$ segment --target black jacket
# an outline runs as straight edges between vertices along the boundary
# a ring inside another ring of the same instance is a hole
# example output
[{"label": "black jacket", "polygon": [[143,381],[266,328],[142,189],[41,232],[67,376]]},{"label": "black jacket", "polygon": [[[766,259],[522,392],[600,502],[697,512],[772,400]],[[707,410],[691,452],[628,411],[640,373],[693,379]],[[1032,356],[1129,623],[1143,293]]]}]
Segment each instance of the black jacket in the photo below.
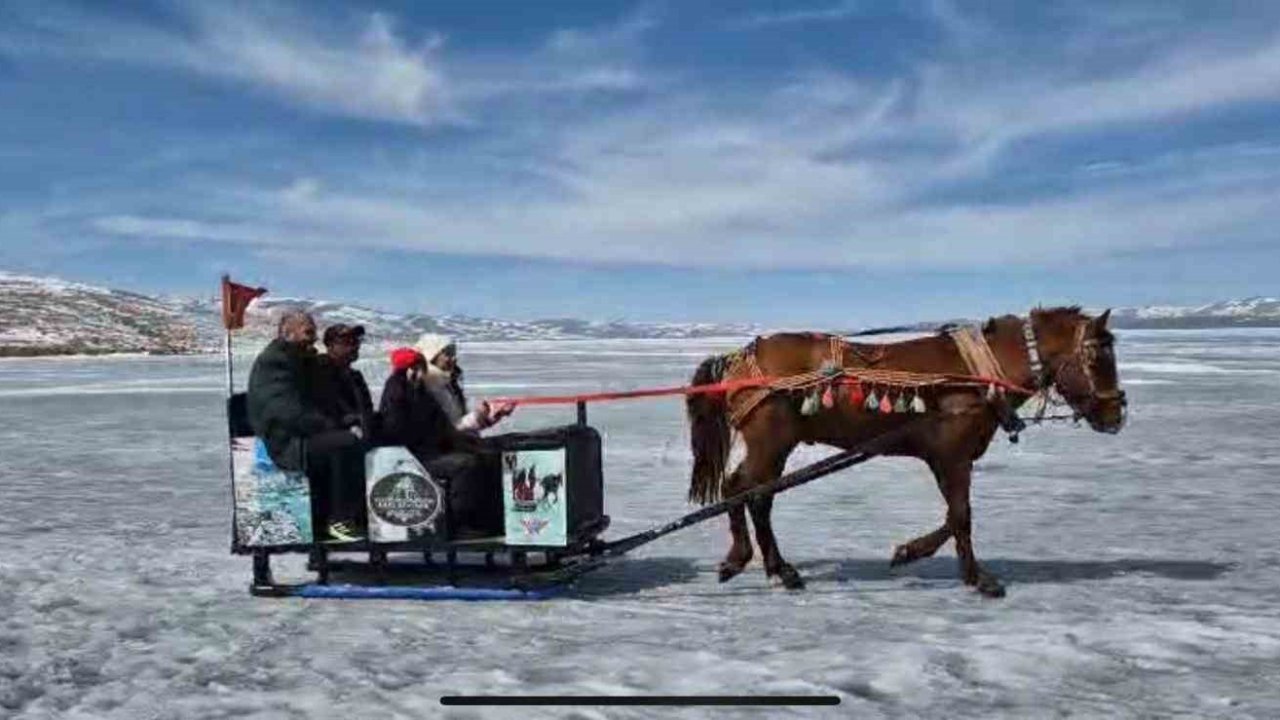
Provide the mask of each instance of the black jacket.
[{"label": "black jacket", "polygon": [[456,430],[437,401],[425,387],[411,384],[403,371],[392,374],[387,380],[380,401],[379,413],[380,423],[379,444],[405,446],[420,462],[426,462],[446,453],[477,450],[480,442]]},{"label": "black jacket", "polygon": [[256,435],[263,440],[272,459],[281,469],[301,472],[304,468],[303,438],[335,428],[339,425],[328,418],[316,402],[317,363],[315,356],[298,353],[281,339],[275,339],[264,348],[255,361],[249,378],[247,407],[250,423]]},{"label": "black jacket", "polygon": [[358,371],[332,362],[326,354],[317,358],[318,379],[317,401],[322,411],[337,424],[347,427],[354,421],[358,423],[367,439],[374,439],[378,433],[377,420],[368,386],[362,374]]}]

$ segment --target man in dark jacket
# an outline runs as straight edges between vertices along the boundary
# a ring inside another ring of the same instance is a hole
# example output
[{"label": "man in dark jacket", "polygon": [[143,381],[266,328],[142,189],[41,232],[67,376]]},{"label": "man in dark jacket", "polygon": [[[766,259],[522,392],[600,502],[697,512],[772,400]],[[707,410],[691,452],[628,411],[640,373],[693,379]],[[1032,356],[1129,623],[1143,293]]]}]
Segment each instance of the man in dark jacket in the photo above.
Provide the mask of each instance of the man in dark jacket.
[{"label": "man in dark jacket", "polygon": [[502,533],[501,472],[499,456],[485,450],[481,438],[457,429],[425,383],[427,370],[425,358],[413,349],[405,348],[392,353],[393,372],[387,380],[381,397],[379,413],[380,430],[379,443],[385,445],[401,445],[409,450],[432,476],[448,479],[451,512],[460,531],[454,534],[462,537]]},{"label": "man in dark jacket", "polygon": [[[316,327],[313,319],[304,312],[289,312],[280,319],[277,337],[257,356],[250,375],[247,402],[250,423],[276,465],[285,470],[305,472],[311,484],[315,525],[327,531],[328,539],[353,540],[362,525],[362,503],[335,502],[350,497],[357,489],[363,497],[365,444],[360,430],[346,428],[326,415],[317,400],[318,366],[315,351]],[[324,538],[325,533],[317,532],[317,537]]]},{"label": "man in dark jacket", "polygon": [[352,366],[359,358],[361,343],[365,333],[363,326],[350,326],[343,324],[336,324],[326,328],[322,340],[327,352],[319,356],[320,384],[319,401],[325,414],[343,427],[358,425],[366,441],[372,441],[377,433],[377,420],[368,386],[362,374]]}]

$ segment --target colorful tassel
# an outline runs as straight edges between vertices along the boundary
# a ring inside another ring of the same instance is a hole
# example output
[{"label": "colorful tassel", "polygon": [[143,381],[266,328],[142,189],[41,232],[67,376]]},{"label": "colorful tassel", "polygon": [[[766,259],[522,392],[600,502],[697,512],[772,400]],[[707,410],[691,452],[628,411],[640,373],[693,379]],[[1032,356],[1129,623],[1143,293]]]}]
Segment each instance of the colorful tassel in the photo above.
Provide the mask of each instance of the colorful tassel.
[{"label": "colorful tassel", "polygon": [[872,412],[878,412],[880,408],[880,400],[873,388],[872,391],[867,395],[864,406],[868,410]]},{"label": "colorful tassel", "polygon": [[818,399],[816,395],[810,394],[805,396],[800,409],[801,414],[805,416],[811,416],[817,413],[818,407]]},{"label": "colorful tassel", "polygon": [[921,396],[917,394],[913,398],[910,406],[913,413],[924,413],[928,410],[925,402]]},{"label": "colorful tassel", "polygon": [[857,407],[861,407],[866,399],[861,383],[855,383],[849,390],[849,401],[852,406]]},{"label": "colorful tassel", "polygon": [[893,411],[896,413],[903,413],[907,412],[907,407],[905,399],[905,394],[900,393],[893,405]]},{"label": "colorful tassel", "polygon": [[888,391],[881,396],[879,407],[880,412],[888,414],[894,412],[894,406],[890,401]]},{"label": "colorful tassel", "polygon": [[821,399],[821,403],[823,407],[829,409],[834,407],[835,403],[835,399],[833,389],[831,385],[828,385],[823,392]]}]

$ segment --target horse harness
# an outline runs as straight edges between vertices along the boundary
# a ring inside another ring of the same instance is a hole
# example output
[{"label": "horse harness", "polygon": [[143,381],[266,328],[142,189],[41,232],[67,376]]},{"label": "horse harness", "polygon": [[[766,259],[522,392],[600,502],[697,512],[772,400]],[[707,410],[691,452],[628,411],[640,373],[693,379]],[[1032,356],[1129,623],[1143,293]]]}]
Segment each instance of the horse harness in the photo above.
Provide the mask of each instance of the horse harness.
[{"label": "horse harness", "polygon": [[[1040,350],[1033,315],[1019,319],[1031,378],[1029,392],[1046,393],[1056,385],[1062,370],[1074,365],[1085,380],[1092,400],[1124,400],[1124,391],[1100,391],[1092,369],[1099,353],[1111,347],[1111,342],[1085,337],[1089,322],[1080,322],[1076,327],[1071,355],[1054,368],[1047,368]],[[731,425],[737,429],[767,397],[778,391],[808,387],[844,375],[846,355],[850,350],[859,361],[859,368],[869,368],[884,359],[884,347],[878,347],[870,355],[838,336],[827,336],[828,347],[827,356],[819,370],[781,379],[769,386],[740,388],[727,393]],[[983,332],[971,324],[945,332],[954,343],[971,377],[991,379],[1013,385]],[[1018,435],[1028,424],[1015,413],[1003,390],[994,383],[988,385],[986,399],[996,412],[996,417],[1013,442],[1018,442]],[[726,374],[730,377],[767,378],[756,357],[757,339],[726,357]],[[928,384],[941,384],[946,375],[929,375],[889,370],[873,370],[866,375],[883,375],[887,382],[919,387]]]}]

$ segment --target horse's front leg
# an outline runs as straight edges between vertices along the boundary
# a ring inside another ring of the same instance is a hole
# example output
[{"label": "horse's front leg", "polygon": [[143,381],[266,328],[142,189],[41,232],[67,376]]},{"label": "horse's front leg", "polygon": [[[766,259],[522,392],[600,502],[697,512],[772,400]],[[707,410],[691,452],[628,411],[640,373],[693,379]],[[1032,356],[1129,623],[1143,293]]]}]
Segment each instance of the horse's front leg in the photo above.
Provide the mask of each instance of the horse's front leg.
[{"label": "horse's front leg", "polygon": [[946,498],[948,508],[947,525],[956,542],[956,549],[959,560],[961,575],[967,585],[975,586],[980,593],[989,597],[1003,597],[1006,591],[998,578],[981,567],[975,557],[971,535],[970,493],[972,469],[972,462],[965,460],[934,466],[934,471]]}]

